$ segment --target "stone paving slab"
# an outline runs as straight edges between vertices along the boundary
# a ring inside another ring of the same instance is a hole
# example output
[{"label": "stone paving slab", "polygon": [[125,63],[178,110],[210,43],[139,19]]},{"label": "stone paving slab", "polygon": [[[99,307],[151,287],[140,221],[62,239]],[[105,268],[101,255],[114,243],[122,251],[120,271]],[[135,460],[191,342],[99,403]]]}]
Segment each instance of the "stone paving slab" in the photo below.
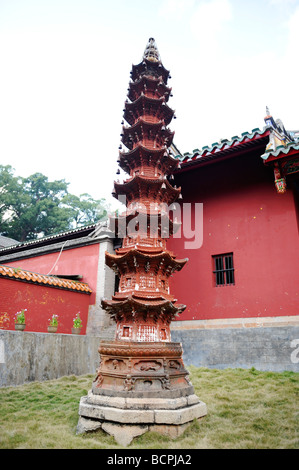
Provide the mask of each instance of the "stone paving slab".
[{"label": "stone paving slab", "polygon": [[[134,438],[146,432],[151,430],[167,436],[171,438],[175,438],[181,435],[193,420],[201,418],[207,414],[207,409],[206,404],[195,395],[188,397],[191,404],[182,406],[182,400],[162,400],[156,399],[152,406],[155,404],[161,408],[152,409],[138,408],[133,408],[134,401],[138,400],[135,404],[140,407],[150,405],[149,401],[136,399],[130,399],[129,404],[132,408],[122,409],[118,407],[107,406],[107,404],[111,405],[112,401],[103,399],[101,405],[96,395],[94,403],[87,402],[95,397],[90,392],[88,396],[81,397],[79,408],[79,419],[77,427],[77,434],[94,431],[101,429],[113,436],[118,444],[125,446],[129,445]],[[174,408],[166,408],[171,404]]]}]

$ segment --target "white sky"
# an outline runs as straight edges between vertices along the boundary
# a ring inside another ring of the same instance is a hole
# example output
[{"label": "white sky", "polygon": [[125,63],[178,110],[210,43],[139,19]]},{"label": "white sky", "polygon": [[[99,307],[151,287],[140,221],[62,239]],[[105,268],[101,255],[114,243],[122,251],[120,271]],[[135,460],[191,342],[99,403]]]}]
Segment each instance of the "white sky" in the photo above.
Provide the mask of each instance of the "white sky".
[{"label": "white sky", "polygon": [[0,163],[13,165],[17,175],[26,177],[35,172],[44,173],[50,180],[63,179],[70,183],[69,191],[77,195],[86,192],[96,199],[104,197],[110,202],[114,201],[111,194],[116,171],[122,119],[132,63],[136,64],[140,62],[149,37],[155,38],[164,66],[170,70],[173,96],[169,103],[176,112],[177,119],[172,121],[170,128],[176,132],[174,142],[182,153],[211,144],[221,138],[228,138],[264,125],[265,107],[269,107],[274,119],[280,118],[288,130],[299,130],[298,101],[299,0],[12,0],[0,0]]}]

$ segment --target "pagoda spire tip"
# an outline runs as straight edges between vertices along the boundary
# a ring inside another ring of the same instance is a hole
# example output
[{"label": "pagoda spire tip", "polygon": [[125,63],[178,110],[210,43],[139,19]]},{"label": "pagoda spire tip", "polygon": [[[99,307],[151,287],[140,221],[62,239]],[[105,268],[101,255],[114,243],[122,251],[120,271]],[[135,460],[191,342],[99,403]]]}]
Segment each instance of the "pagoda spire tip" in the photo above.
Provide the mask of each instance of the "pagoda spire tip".
[{"label": "pagoda spire tip", "polygon": [[143,55],[143,59],[146,59],[152,62],[159,62],[161,61],[159,52],[156,45],[155,39],[153,37],[149,38],[149,39],[147,44]]}]

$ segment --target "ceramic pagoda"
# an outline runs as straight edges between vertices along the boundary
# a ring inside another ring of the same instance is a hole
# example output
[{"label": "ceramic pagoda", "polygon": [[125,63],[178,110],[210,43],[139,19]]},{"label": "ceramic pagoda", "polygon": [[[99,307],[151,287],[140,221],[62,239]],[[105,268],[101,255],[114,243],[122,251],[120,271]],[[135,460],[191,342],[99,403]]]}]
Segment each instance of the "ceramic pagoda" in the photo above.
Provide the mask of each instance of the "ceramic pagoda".
[{"label": "ceramic pagoda", "polygon": [[167,104],[172,90],[168,85],[169,71],[163,66],[154,38],[149,38],[141,63],[132,66],[131,77],[124,109],[124,117],[118,163],[120,167],[129,177],[123,182],[114,182],[113,195],[126,202],[126,210],[111,222],[118,236],[122,236],[122,247],[116,250],[115,254],[106,253],[106,264],[119,276],[119,289],[111,299],[103,299],[102,306],[116,323],[115,341],[101,341],[99,349],[101,362],[91,389],[87,397],[82,397],[79,412],[78,433],[99,427],[112,434],[121,443],[127,443],[136,435],[143,433],[154,426],[155,430],[176,436],[189,422],[206,414],[206,406],[195,394],[183,362],[181,344],[171,341],[170,325],[172,320],[185,309],[185,305],[179,304],[169,290],[169,278],[177,271],[182,269],[188,259],[179,260],[172,252],[167,250],[166,241],[178,227],[178,223],[170,218],[168,209],[181,195],[181,190],[170,184],[171,173],[180,163],[171,156],[170,148],[174,134],[168,127],[175,113]]}]

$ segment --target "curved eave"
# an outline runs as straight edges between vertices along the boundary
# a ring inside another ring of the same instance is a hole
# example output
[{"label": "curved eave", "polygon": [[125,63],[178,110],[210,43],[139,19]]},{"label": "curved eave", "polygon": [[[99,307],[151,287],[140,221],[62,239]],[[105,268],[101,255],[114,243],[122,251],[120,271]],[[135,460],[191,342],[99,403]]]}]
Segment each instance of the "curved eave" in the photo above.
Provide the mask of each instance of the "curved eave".
[{"label": "curved eave", "polygon": [[159,121],[154,123],[150,123],[146,121],[142,118],[138,118],[140,119],[133,125],[129,127],[127,127],[123,126],[122,131],[122,139],[121,139],[124,145],[132,151],[133,145],[130,141],[130,137],[137,134],[140,139],[139,135],[142,133],[143,127],[145,131],[149,132],[149,130],[153,130],[156,134],[162,131],[162,127],[166,125],[163,121]]},{"label": "curved eave", "polygon": [[148,89],[153,92],[157,92],[160,96],[164,96],[166,102],[169,99],[172,89],[173,88],[169,87],[162,81],[158,78],[154,78],[147,76],[143,76],[139,78],[141,79],[129,83],[128,98],[133,101],[139,93],[147,88]]},{"label": "curved eave", "polygon": [[170,72],[165,68],[161,62],[157,61],[158,62],[153,62],[149,60],[145,59],[143,59],[140,63],[136,65],[132,64],[131,76],[133,81],[138,80],[140,80],[139,79],[141,75],[145,75],[152,76],[152,71],[154,71],[157,78],[161,76],[165,84],[167,84],[168,77]]},{"label": "curved eave", "polygon": [[147,262],[159,261],[166,265],[168,262],[168,266],[177,271],[181,270],[184,266],[188,260],[187,258],[179,260],[176,259],[168,252],[155,253],[151,254],[142,252],[135,248],[123,254],[112,254],[108,252],[105,253],[105,257],[106,263],[111,269],[115,269],[121,263],[130,261],[131,263],[135,259],[140,261]]},{"label": "curved eave", "polygon": [[160,106],[163,104],[161,103],[165,103],[165,97],[155,98],[147,96],[143,91],[140,96],[135,100],[130,102],[125,102],[125,108],[129,110],[133,108],[137,105],[143,102],[145,102],[149,104]]},{"label": "curved eave", "polygon": [[164,300],[149,299],[139,300],[133,297],[129,296],[124,300],[109,300],[103,299],[101,303],[103,308],[108,311],[113,311],[116,313],[119,311],[132,312],[133,309],[144,310],[150,310],[163,309],[165,314],[169,313],[176,314],[183,312],[186,306],[182,304],[175,305],[171,300]]},{"label": "curved eave", "polygon": [[[144,128],[149,130],[151,129],[155,129],[157,133],[157,131],[162,130],[163,127],[165,127],[165,123],[162,119],[156,122],[152,122],[146,121],[143,117],[139,117],[138,121],[128,127],[124,126],[122,128],[123,138],[128,138],[131,134],[136,133],[139,129],[144,127]],[[170,133],[172,132],[168,130],[169,134]]]},{"label": "curved eave", "polygon": [[110,216],[110,219],[114,219],[116,221],[114,222],[126,220],[126,222],[128,222],[132,219],[136,217],[141,217],[147,219],[153,216],[153,217],[157,217],[161,220],[165,219],[168,220],[171,225],[182,225],[178,223],[173,221],[172,221],[167,213],[162,213],[160,209],[155,210],[149,212],[140,210],[133,208],[135,209],[129,209],[127,210],[123,213],[119,214],[116,216]]},{"label": "curved eave", "polygon": [[[165,145],[168,147],[171,145],[174,137],[174,130],[173,132],[166,128],[164,122],[160,121],[156,123],[150,123],[146,121],[142,118],[138,118],[140,119],[132,126],[128,128],[123,127],[122,142],[128,149],[133,150],[133,143],[137,144],[143,140],[143,135],[149,135],[149,129],[155,133],[149,138],[154,142],[159,137],[162,142],[161,145]],[[137,134],[137,139],[135,138]],[[133,138],[134,135],[135,141]]]},{"label": "curved eave", "polygon": [[[155,98],[149,97],[142,93],[140,97],[136,100],[132,102],[125,102],[124,118],[128,123],[129,125],[134,126],[135,121],[145,110],[148,114],[150,116],[153,109],[155,110],[156,114],[159,114],[161,119],[159,119],[165,121],[165,125],[168,125],[171,121],[174,115],[174,111],[165,103],[164,97],[159,98]],[[137,112],[139,109],[139,116]],[[144,119],[145,123],[147,121]]]},{"label": "curved eave", "polygon": [[[114,188],[116,194],[123,194],[127,195],[133,192],[140,194],[148,193],[150,189],[155,189],[156,193],[156,197],[160,192],[165,199],[165,202],[173,199],[174,201],[179,196],[181,192],[181,188],[175,188],[171,186],[167,179],[162,180],[158,178],[148,178],[140,175],[136,175],[126,182],[122,183],[114,182]],[[161,188],[163,184],[165,184],[165,188]],[[164,201],[161,196],[161,202]]]},{"label": "curved eave", "polygon": [[143,166],[144,162],[151,159],[151,162],[155,164],[160,160],[160,163],[162,170],[169,173],[174,171],[178,167],[179,163],[178,159],[174,158],[169,153],[165,154],[167,147],[165,146],[159,149],[150,149],[139,143],[135,148],[127,152],[119,152],[119,165],[125,172],[130,173],[130,170],[136,168]]},{"label": "curved eave", "polygon": [[[125,212],[116,216],[110,216],[109,220],[113,220],[111,225],[117,233],[118,231],[119,225],[122,231],[125,224],[125,227],[132,219],[136,218],[139,222],[143,223],[142,221],[147,224],[151,221],[151,217],[158,217],[158,233],[161,237],[161,229],[163,233],[164,227],[168,230],[168,235],[170,236],[177,232],[177,230],[181,227],[182,223],[172,220],[167,213],[163,213],[159,210],[152,212],[153,211],[148,212],[140,211],[137,209],[132,209]],[[150,251],[162,252],[164,248],[158,247],[150,247]],[[143,247],[141,246],[139,250],[142,251],[148,251],[149,247]],[[122,248],[123,251],[128,251],[128,248]],[[163,235],[164,238],[164,232]],[[116,251],[119,252],[119,250]]]},{"label": "curved eave", "polygon": [[132,161],[136,160],[136,161],[144,159],[148,159],[152,157],[156,160],[161,159],[167,150],[166,146],[156,149],[150,149],[145,147],[140,141],[136,147],[126,152],[121,150],[119,153],[119,166],[126,171],[129,171],[131,167],[128,163],[128,161]]},{"label": "curved eave", "polygon": [[135,148],[127,152],[124,152],[120,151],[119,154],[120,158],[125,159],[133,157],[138,153],[142,154],[155,155],[158,157],[162,157],[162,156],[165,152],[167,148],[166,146],[158,149],[150,149],[146,147],[140,142]]}]

